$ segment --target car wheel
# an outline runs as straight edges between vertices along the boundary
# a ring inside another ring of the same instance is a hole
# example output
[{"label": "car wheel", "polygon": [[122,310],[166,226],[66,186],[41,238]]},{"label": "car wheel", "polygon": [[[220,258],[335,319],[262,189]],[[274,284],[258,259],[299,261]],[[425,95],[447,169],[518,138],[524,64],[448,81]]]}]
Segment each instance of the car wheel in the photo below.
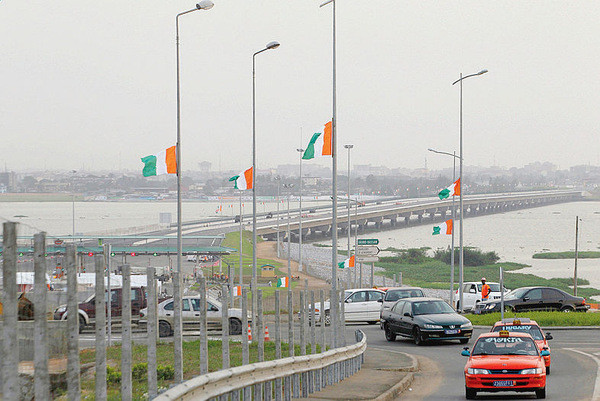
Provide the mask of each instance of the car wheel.
[{"label": "car wheel", "polygon": [[413,330],[413,340],[416,345],[419,346],[423,345],[423,340],[421,332],[419,328],[417,327],[416,326]]},{"label": "car wheel", "polygon": [[330,311],[328,310],[326,311],[325,312],[325,325],[328,326],[331,324],[331,320]]},{"label": "car wheel", "polygon": [[537,400],[538,399],[545,399],[546,397],[546,391],[545,386],[544,388],[536,390],[535,391]]},{"label": "car wheel", "polygon": [[384,324],[384,327],[385,337],[387,341],[392,342],[396,340],[396,335],[391,329],[388,324]]},{"label": "car wheel", "polygon": [[546,375],[549,375],[551,371],[551,370],[550,366],[547,366],[546,369]]},{"label": "car wheel", "polygon": [[459,340],[461,344],[465,344],[469,342],[469,338],[464,338]]},{"label": "car wheel", "polygon": [[167,322],[162,320],[160,321],[159,322],[159,337],[167,337],[171,335],[172,333],[171,329],[171,325]]},{"label": "car wheel", "polygon": [[515,311],[514,307],[510,306],[505,306],[505,312],[514,313]]},{"label": "car wheel", "polygon": [[569,313],[575,310],[570,306],[565,306],[560,309],[561,312]]},{"label": "car wheel", "polygon": [[369,325],[373,325],[377,323],[377,321],[369,321],[367,322]]},{"label": "car wheel", "polygon": [[477,390],[466,387],[465,390],[465,398],[468,399],[475,399],[477,394]]},{"label": "car wheel", "polygon": [[86,325],[85,318],[81,315],[79,315],[79,327],[78,329],[80,334],[82,333]]},{"label": "car wheel", "polygon": [[229,321],[229,334],[232,335],[238,335],[242,334],[242,324],[240,320],[236,318],[230,318]]}]

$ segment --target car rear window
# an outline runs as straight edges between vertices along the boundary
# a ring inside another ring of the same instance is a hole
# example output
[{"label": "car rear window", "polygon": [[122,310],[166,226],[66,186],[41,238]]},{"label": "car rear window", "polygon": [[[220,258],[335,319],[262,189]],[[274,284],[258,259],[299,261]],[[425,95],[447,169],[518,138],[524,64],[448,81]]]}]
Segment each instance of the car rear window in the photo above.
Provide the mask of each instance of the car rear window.
[{"label": "car rear window", "polygon": [[400,299],[412,297],[424,297],[423,292],[419,289],[406,290],[402,289],[396,290],[387,290],[385,297],[385,301],[396,301]]},{"label": "car rear window", "polygon": [[499,325],[494,327],[492,331],[496,332],[504,330],[511,332],[518,332],[527,333],[531,335],[534,340],[544,340],[543,336],[539,327],[535,325],[528,325],[525,324],[521,325]]},{"label": "car rear window", "polygon": [[539,355],[536,345],[531,338],[525,337],[484,337],[479,339],[473,348],[472,355],[524,355],[535,356]]}]

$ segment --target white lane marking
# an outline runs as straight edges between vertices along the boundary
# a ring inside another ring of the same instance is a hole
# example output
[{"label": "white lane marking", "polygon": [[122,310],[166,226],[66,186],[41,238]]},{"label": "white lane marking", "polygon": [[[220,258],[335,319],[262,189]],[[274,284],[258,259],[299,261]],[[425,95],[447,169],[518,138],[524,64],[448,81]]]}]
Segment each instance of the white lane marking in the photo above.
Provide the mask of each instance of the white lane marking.
[{"label": "white lane marking", "polygon": [[593,394],[591,400],[592,401],[600,401],[600,359],[592,354],[588,353],[578,350],[570,348],[565,348],[563,349],[567,350],[581,354],[589,357],[595,361],[598,367],[596,377]]}]

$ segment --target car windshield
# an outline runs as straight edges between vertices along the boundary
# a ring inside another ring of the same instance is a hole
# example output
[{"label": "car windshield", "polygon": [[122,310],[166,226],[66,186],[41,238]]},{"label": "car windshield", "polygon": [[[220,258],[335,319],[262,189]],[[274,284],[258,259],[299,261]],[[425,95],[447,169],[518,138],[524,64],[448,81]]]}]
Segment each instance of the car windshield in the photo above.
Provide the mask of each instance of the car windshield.
[{"label": "car windshield", "polygon": [[439,314],[452,313],[456,312],[445,302],[440,300],[434,300],[432,301],[425,301],[413,302],[412,306],[413,310],[413,315]]},{"label": "car windshield", "polygon": [[[490,287],[490,291],[493,292],[500,292],[500,285],[496,283],[488,283],[488,284]],[[478,287],[478,291],[481,292],[482,288],[482,284],[481,283],[477,285]]]},{"label": "car windshield", "polygon": [[419,289],[400,289],[396,290],[387,290],[385,297],[385,301],[396,301],[403,298],[414,297],[424,297],[423,292]]},{"label": "car windshield", "polygon": [[538,356],[538,350],[533,340],[528,337],[484,337],[479,339],[473,348],[472,355],[521,355]]},{"label": "car windshield", "polygon": [[505,299],[514,299],[521,298],[524,294],[526,292],[530,289],[528,288],[518,288],[520,289],[516,289],[510,292],[505,295]]},{"label": "car windshield", "polygon": [[493,332],[497,332],[503,330],[511,332],[518,332],[527,333],[531,335],[534,340],[544,340],[543,336],[539,327],[535,325],[521,324],[523,325],[498,325],[493,328]]}]

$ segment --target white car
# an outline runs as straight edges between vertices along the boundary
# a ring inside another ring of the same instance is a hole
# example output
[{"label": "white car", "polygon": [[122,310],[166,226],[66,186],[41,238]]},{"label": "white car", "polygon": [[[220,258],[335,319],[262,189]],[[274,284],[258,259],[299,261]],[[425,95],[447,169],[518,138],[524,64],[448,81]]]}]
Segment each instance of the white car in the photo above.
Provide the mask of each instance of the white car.
[{"label": "white car", "polygon": [[[380,290],[368,288],[362,289],[354,289],[344,291],[345,322],[365,322],[372,324],[379,322],[381,305],[379,301],[382,299],[385,293]],[[324,314],[324,321],[326,325],[330,325],[330,301],[326,300],[322,308],[320,303],[315,303],[315,321],[320,323],[322,314]]]},{"label": "white car", "polygon": [[[482,299],[482,293],[481,295],[482,286],[482,282],[463,282],[463,311],[475,310],[477,305]],[[491,282],[486,282],[490,287],[491,291],[488,298],[490,300],[501,298],[500,285],[499,283]],[[454,306],[457,311],[460,305],[459,302],[459,291],[456,289],[454,296]],[[510,290],[504,288],[505,295]]]}]

